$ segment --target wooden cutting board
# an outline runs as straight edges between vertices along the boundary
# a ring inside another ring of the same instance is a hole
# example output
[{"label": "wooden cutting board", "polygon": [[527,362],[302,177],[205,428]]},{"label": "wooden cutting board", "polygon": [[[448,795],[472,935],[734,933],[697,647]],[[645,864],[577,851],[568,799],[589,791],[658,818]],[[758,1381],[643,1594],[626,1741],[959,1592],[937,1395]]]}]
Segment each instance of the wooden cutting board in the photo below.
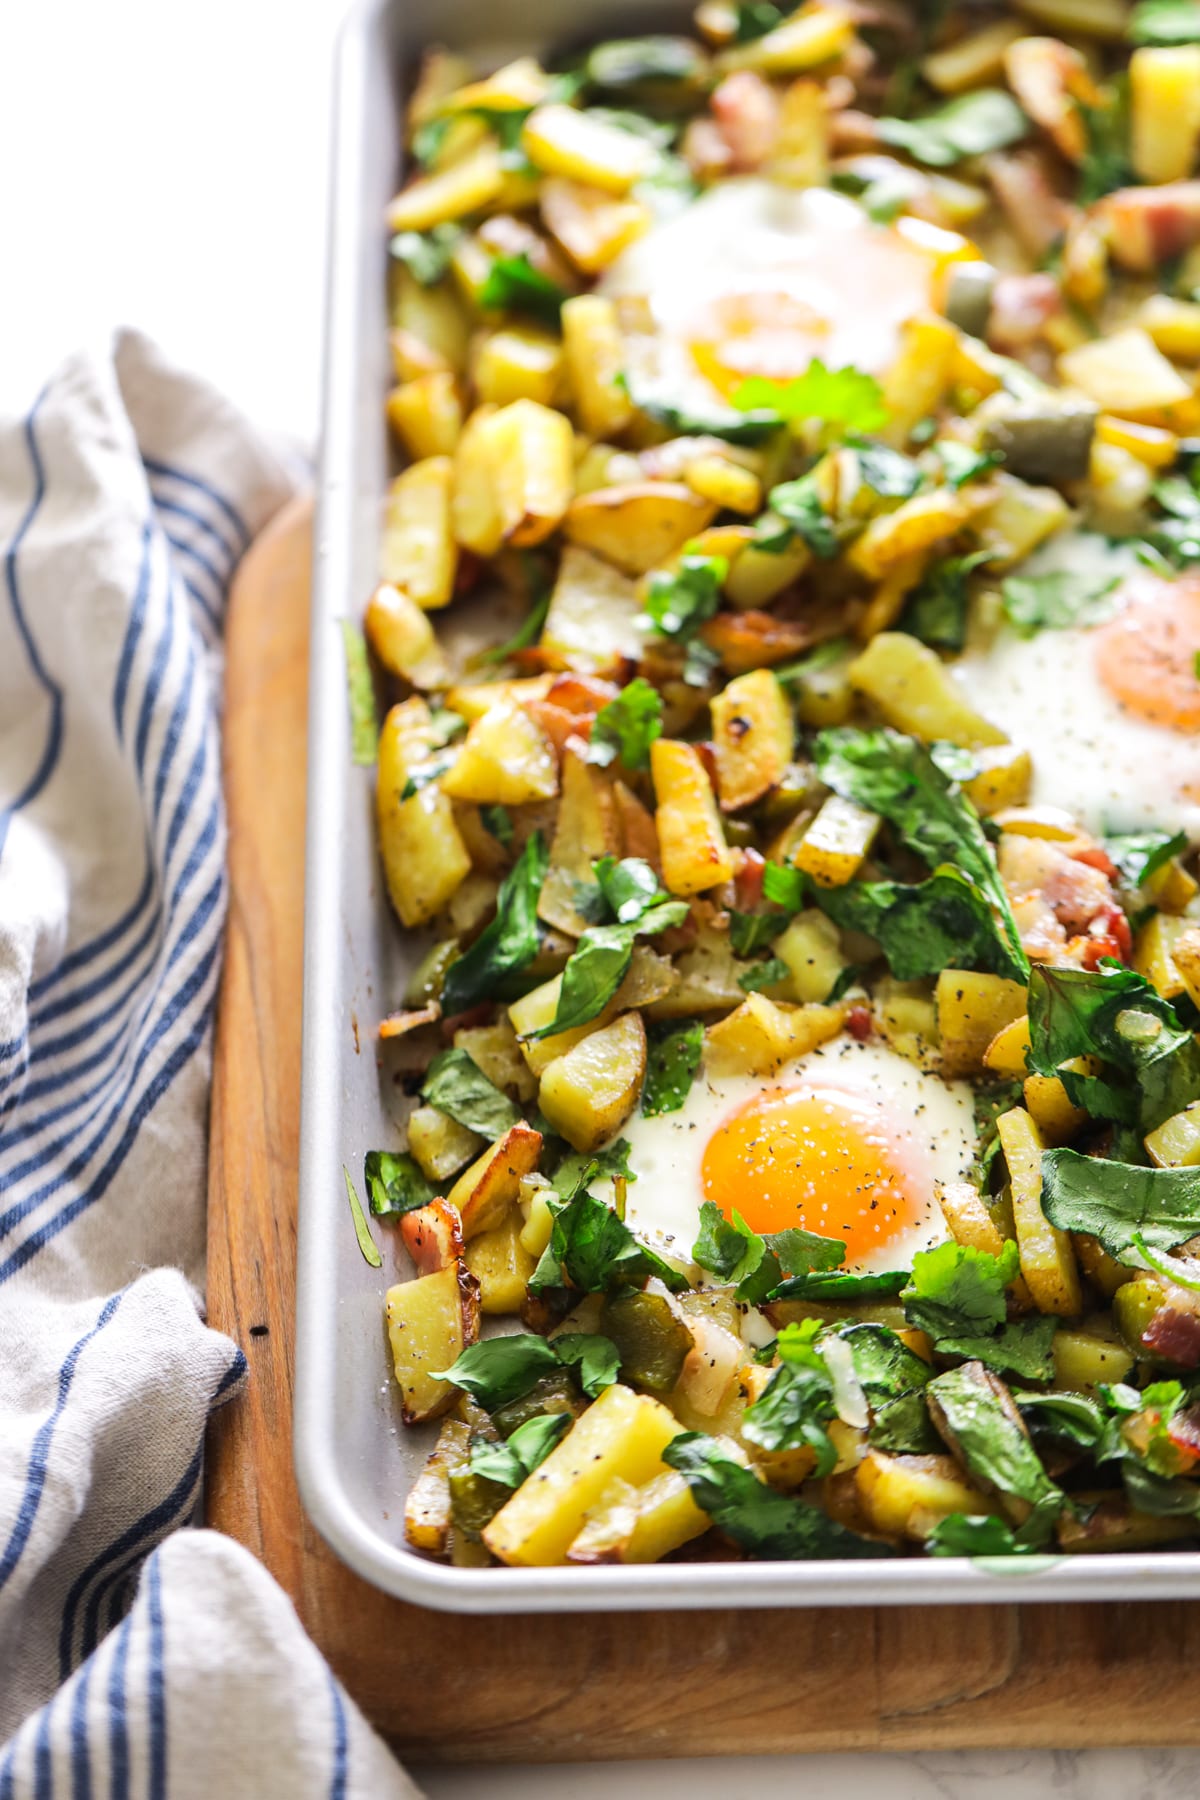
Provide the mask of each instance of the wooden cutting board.
[{"label": "wooden cutting board", "polygon": [[244,1394],[218,1414],[209,1437],[207,1521],[247,1545],[288,1591],[305,1626],[358,1703],[403,1755],[422,1760],[536,1760],[993,1746],[1068,1747],[1200,1744],[1200,1608],[1186,1603],[589,1615],[533,1618],[459,1617],[415,1609],[371,1588],[339,1562],[303,1516],[293,1476],[291,1438],[302,942],[305,746],[310,520],[302,503],[282,514],[244,559],[230,607],[224,752],[230,829],[231,902],[216,1044],[211,1120],[209,1318],[246,1351],[251,1375]]}]

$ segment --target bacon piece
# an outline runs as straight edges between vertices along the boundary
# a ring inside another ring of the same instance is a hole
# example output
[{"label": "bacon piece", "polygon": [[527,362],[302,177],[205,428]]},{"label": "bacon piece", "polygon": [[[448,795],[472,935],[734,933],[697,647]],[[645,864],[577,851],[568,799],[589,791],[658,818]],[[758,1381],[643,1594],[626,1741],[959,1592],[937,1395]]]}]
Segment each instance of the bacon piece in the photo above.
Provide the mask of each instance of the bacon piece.
[{"label": "bacon piece", "polygon": [[872,1035],[874,1028],[873,1014],[867,1005],[857,1004],[850,1007],[846,1017],[846,1029],[852,1037],[861,1042],[865,1041]]},{"label": "bacon piece", "polygon": [[1071,219],[1071,209],[1052,186],[1044,163],[1036,151],[992,154],[985,161],[986,171],[997,200],[1021,246],[1034,258],[1043,258],[1063,236]]},{"label": "bacon piece", "polygon": [[427,1024],[436,1023],[441,1017],[441,1004],[436,1000],[419,1009],[411,1009],[391,1014],[380,1021],[377,1032],[381,1039],[388,1040],[400,1037]]},{"label": "bacon piece", "polygon": [[401,1238],[420,1275],[438,1273],[453,1264],[463,1253],[462,1221],[458,1209],[438,1197],[426,1205],[404,1214],[400,1224]]},{"label": "bacon piece", "polygon": [[1054,277],[1045,273],[1002,275],[995,284],[987,332],[987,342],[995,349],[1007,353],[1023,349],[1042,337],[1049,321],[1061,312],[1063,303],[1060,288]]},{"label": "bacon piece", "polygon": [[1142,1342],[1145,1347],[1181,1367],[1188,1368],[1200,1368],[1200,1314],[1182,1310],[1172,1305],[1165,1305],[1155,1312],[1142,1335]]},{"label": "bacon piece", "polygon": [[618,696],[620,690],[616,683],[598,677],[572,673],[562,673],[554,679],[545,697],[548,703],[569,713],[594,714]]},{"label": "bacon piece", "polygon": [[1200,241],[1200,180],[1186,180],[1154,186],[1118,189],[1101,200],[1094,210],[1108,241],[1113,259],[1126,269],[1147,273],[1179,256]]},{"label": "bacon piece", "polygon": [[774,148],[779,135],[781,104],[776,91],[760,76],[750,70],[740,70],[726,77],[713,92],[711,99],[712,111],[720,131],[731,152],[733,168],[740,172],[752,171],[760,167]]}]

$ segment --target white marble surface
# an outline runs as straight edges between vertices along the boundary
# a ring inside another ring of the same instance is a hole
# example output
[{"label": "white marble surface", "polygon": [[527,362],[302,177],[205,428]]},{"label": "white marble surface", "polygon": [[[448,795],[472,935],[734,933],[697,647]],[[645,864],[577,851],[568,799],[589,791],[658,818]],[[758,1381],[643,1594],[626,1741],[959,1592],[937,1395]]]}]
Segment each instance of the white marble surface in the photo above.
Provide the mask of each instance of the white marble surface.
[{"label": "white marble surface", "polygon": [[[331,50],[347,0],[209,0],[200,8],[169,0],[11,0],[0,8],[0,212],[5,254],[0,272],[0,407],[10,410],[28,403],[57,359],[124,321],[153,333],[169,353],[207,373],[267,426],[311,444],[316,432]],[[653,1794],[663,1800],[730,1800],[800,1791],[832,1800],[1147,1800],[1200,1793],[1200,1756],[1157,1751],[1072,1754],[983,1752],[956,1755],[815,1757],[421,1772],[432,1800],[532,1800],[553,1794],[588,1800]]]}]

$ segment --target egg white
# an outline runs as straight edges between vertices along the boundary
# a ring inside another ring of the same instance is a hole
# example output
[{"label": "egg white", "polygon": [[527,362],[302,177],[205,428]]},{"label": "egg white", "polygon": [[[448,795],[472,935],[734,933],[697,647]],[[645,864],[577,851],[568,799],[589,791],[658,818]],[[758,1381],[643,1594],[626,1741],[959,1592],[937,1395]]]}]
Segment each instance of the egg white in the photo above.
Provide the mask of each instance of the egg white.
[{"label": "egg white", "polygon": [[[976,708],[1031,754],[1033,766],[1032,804],[1062,808],[1094,835],[1151,829],[1184,830],[1191,841],[1200,841],[1200,805],[1185,790],[1200,791],[1200,745],[1191,737],[1135,718],[1105,689],[1095,671],[1089,629],[1047,629],[1025,639],[1005,623],[993,634],[974,633],[954,671]],[[1019,567],[1022,577],[1068,570],[1091,588],[1129,576],[1139,567],[1133,550],[1083,530],[1071,530],[1058,533]]]},{"label": "egg white", "polygon": [[[913,1253],[944,1240],[948,1235],[935,1192],[936,1184],[960,1180],[969,1173],[977,1145],[972,1091],[965,1081],[944,1081],[916,1067],[880,1043],[844,1035],[786,1066],[776,1078],[743,1077],[716,1081],[699,1073],[681,1110],[649,1118],[636,1113],[619,1134],[630,1143],[629,1162],[637,1177],[627,1188],[625,1221],[655,1249],[688,1259],[698,1231],[699,1209],[705,1197],[700,1166],[709,1140],[729,1114],[746,1101],[772,1087],[806,1084],[847,1090],[876,1102],[899,1139],[928,1199],[916,1225],[869,1257],[847,1265],[857,1271],[910,1267]],[[611,1184],[598,1184],[594,1191],[611,1200]]]}]

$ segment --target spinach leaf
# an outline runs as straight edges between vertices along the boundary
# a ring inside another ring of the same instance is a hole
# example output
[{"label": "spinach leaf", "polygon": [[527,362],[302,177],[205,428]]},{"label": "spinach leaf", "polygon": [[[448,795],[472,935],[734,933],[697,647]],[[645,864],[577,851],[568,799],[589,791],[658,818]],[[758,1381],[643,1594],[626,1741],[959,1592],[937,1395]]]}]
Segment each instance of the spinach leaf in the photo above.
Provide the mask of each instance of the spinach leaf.
[{"label": "spinach leaf", "polygon": [[[1004,460],[1003,452],[995,450],[978,450],[952,439],[941,439],[932,446],[942,464],[946,483],[955,491],[988,473]],[[988,551],[978,551],[969,559],[965,558],[960,560],[976,562],[986,560],[992,553]]]},{"label": "spinach leaf", "polygon": [[[551,1022],[527,1034],[532,1038],[548,1037],[584,1024],[596,1017],[616,994],[630,966],[635,936],[655,934],[682,923],[688,912],[687,902],[658,896],[657,880],[649,866],[634,859],[626,859],[602,874],[603,863],[595,864],[604,898],[619,914],[617,923],[589,927],[582,935],[563,972],[556,1012]],[[654,893],[647,895],[631,872],[634,868],[645,871]]]},{"label": "spinach leaf", "polygon": [[355,766],[370,766],[377,760],[378,732],[375,693],[365,641],[361,630],[348,618],[341,621],[346,670],[351,732],[351,756]]},{"label": "spinach leaf", "polygon": [[788,922],[787,917],[780,913],[768,914],[754,913],[731,910],[729,914],[729,932],[731,947],[737,957],[748,957],[756,954],[765,948],[783,931]]},{"label": "spinach leaf", "polygon": [[553,1221],[551,1241],[528,1284],[533,1294],[550,1287],[567,1286],[584,1293],[604,1292],[623,1287],[641,1287],[649,1277],[658,1277],[674,1293],[688,1288],[687,1278],[636,1237],[614,1210],[582,1189],[567,1202],[549,1201]]},{"label": "spinach leaf", "polygon": [[646,617],[659,635],[683,641],[693,636],[702,624],[715,615],[719,606],[721,585],[728,571],[727,559],[694,553],[684,555],[675,571],[658,570],[649,577],[646,599]]},{"label": "spinach leaf", "polygon": [[1136,178],[1131,159],[1128,82],[1124,77],[1118,77],[1102,90],[1097,104],[1078,103],[1087,141],[1087,148],[1079,168],[1078,203],[1088,207],[1106,194],[1133,182]]},{"label": "spinach leaf", "polygon": [[740,44],[755,40],[782,24],[785,12],[771,0],[737,0],[734,9],[736,19],[733,43]]},{"label": "spinach leaf", "polygon": [[624,858],[619,861],[611,856],[605,856],[593,863],[593,871],[605,902],[616,921],[621,924],[636,923],[661,902],[670,898],[660,887],[657,875],[649,863],[640,858]]},{"label": "spinach leaf", "polygon": [[1126,1460],[1122,1466],[1122,1477],[1128,1501],[1138,1511],[1159,1517],[1185,1517],[1200,1521],[1200,1483],[1183,1478],[1171,1479],[1156,1475],[1135,1460]]},{"label": "spinach leaf", "polygon": [[1113,609],[1111,597],[1118,584],[1115,578],[1097,584],[1083,581],[1073,571],[1059,570],[1036,576],[1010,576],[1002,584],[1001,590],[1004,609],[1010,623],[1021,637],[1033,637],[1039,630],[1094,626],[1109,617]]},{"label": "spinach leaf", "polygon": [[700,1207],[700,1233],[692,1252],[692,1260],[721,1279],[737,1283],[737,1301],[757,1306],[778,1288],[785,1275],[801,1279],[814,1271],[836,1270],[845,1258],[846,1244],[796,1227],[763,1236],[754,1233],[736,1209],[732,1213],[732,1221],[727,1221],[715,1203],[706,1200]]},{"label": "spinach leaf", "polygon": [[1051,1315],[1013,1321],[991,1336],[949,1336],[938,1340],[936,1347],[939,1354],[978,1361],[1000,1374],[1010,1374],[1028,1381],[1046,1382],[1054,1379],[1055,1369],[1052,1353],[1052,1344],[1059,1322]]},{"label": "spinach leaf", "polygon": [[494,1141],[519,1121],[522,1115],[510,1099],[492,1083],[464,1049],[450,1048],[439,1053],[432,1062],[420,1091],[422,1098],[439,1111],[461,1124]]},{"label": "spinach leaf", "polygon": [[577,1380],[585,1395],[594,1398],[619,1379],[620,1355],[615,1344],[605,1335],[585,1333],[563,1333],[552,1340],[552,1346],[560,1364],[575,1370]]},{"label": "spinach leaf", "polygon": [[568,1412],[536,1415],[517,1428],[505,1442],[477,1441],[472,1447],[468,1466],[472,1473],[512,1488],[519,1487],[547,1456],[568,1430],[573,1420]]},{"label": "spinach leaf", "polygon": [[967,157],[981,155],[1012,145],[1027,135],[1028,121],[1011,94],[997,88],[981,88],[948,102],[935,112],[914,120],[884,116],[876,122],[881,140],[904,150],[916,161],[932,167],[948,167]]},{"label": "spinach leaf", "polygon": [[820,1477],[831,1473],[838,1455],[825,1427],[836,1415],[832,1381],[818,1350],[810,1347],[806,1355],[794,1356],[776,1369],[761,1397],[744,1410],[742,1424],[744,1437],[770,1451],[809,1447],[815,1454],[814,1474]]},{"label": "spinach leaf", "polygon": [[625,769],[640,770],[649,766],[651,744],[662,734],[662,702],[658,691],[643,677],[638,676],[624,687],[619,695],[600,709],[594,721],[589,744],[588,761],[605,767],[618,758]]},{"label": "spinach leaf", "polygon": [[995,915],[979,888],[948,864],[923,883],[855,882],[840,888],[814,888],[812,898],[840,927],[859,931],[878,940],[893,975],[904,981],[941,973],[947,967],[978,969],[1010,978],[1021,977]]},{"label": "spinach leaf", "polygon": [[[931,868],[949,862],[975,885],[997,914],[1010,950],[1013,979],[1025,979],[1029,968],[1009,902],[986,837],[974,808],[926,747],[887,729],[864,731],[842,728],[820,732],[813,752],[820,777],[832,790],[887,819],[905,841]],[[764,881],[764,893],[777,900]]]},{"label": "spinach leaf", "polygon": [[1003,1556],[1027,1556],[1039,1553],[1032,1544],[1024,1543],[1001,1518],[989,1515],[969,1515],[957,1513],[948,1515],[937,1523],[925,1541],[926,1551],[935,1556],[964,1556],[984,1558]]},{"label": "spinach leaf", "polygon": [[1031,1513],[1021,1528],[1023,1540],[1041,1545],[1051,1538],[1054,1522],[1066,1501],[1062,1491],[1050,1480],[1024,1430],[1009,1414],[992,1381],[978,1363],[969,1363],[934,1377],[925,1390],[935,1425],[972,1475],[983,1484],[1029,1506]]},{"label": "spinach leaf", "polygon": [[746,992],[757,992],[788,980],[790,973],[788,965],[779,957],[765,960],[744,971],[738,978],[738,985]]},{"label": "spinach leaf", "polygon": [[541,1377],[558,1369],[560,1365],[552,1345],[542,1336],[525,1333],[488,1338],[466,1348],[448,1370],[434,1372],[435,1378],[449,1381],[467,1392],[481,1407],[490,1412],[529,1393]]},{"label": "spinach leaf", "polygon": [[1110,836],[1105,839],[1105,849],[1118,868],[1125,883],[1132,888],[1141,886],[1175,857],[1187,850],[1187,837],[1183,831],[1177,833],[1155,832]]},{"label": "spinach leaf", "polygon": [[828,559],[837,555],[841,547],[841,534],[835,520],[826,512],[816,478],[811,474],[777,485],[768,494],[769,512],[763,515],[755,525],[754,546],[770,553],[783,552],[798,535],[819,558]]},{"label": "spinach leaf", "polygon": [[719,1440],[691,1431],[677,1436],[663,1451],[663,1460],[685,1476],[695,1502],[722,1532],[755,1557],[787,1560],[886,1556],[893,1553],[890,1546],[852,1532],[816,1508],[770,1488],[751,1471],[731,1459]]},{"label": "spinach leaf", "polygon": [[1171,46],[1200,42],[1200,0],[1141,0],[1133,9],[1127,28],[1128,40],[1136,45]]},{"label": "spinach leaf", "polygon": [[388,1217],[399,1216],[428,1204],[435,1196],[434,1190],[413,1157],[406,1153],[371,1151],[365,1156],[364,1179],[371,1211],[375,1216]]},{"label": "spinach leaf", "polygon": [[524,970],[536,955],[541,941],[536,909],[538,897],[547,872],[548,856],[541,832],[533,832],[499,890],[496,915],[466,952],[449,966],[443,983],[442,1002],[444,1015],[453,1015],[486,1000],[493,1001],[512,996],[511,978]]},{"label": "spinach leaf", "polygon": [[935,648],[957,652],[963,649],[966,641],[969,601],[968,575],[991,558],[991,551],[981,550],[964,556],[944,558],[937,562],[909,597],[900,620],[900,628]]},{"label": "spinach leaf", "polygon": [[[1142,1137],[1200,1096],[1200,1045],[1193,1033],[1183,1027],[1173,1007],[1140,974],[1107,960],[1096,970],[1036,967],[1029,988],[1030,1068],[1040,1075],[1059,1075],[1071,1100],[1092,1117],[1134,1127]],[[1123,1079],[1086,1075],[1059,1066],[1081,1054],[1098,1057]]]},{"label": "spinach leaf", "polygon": [[656,1116],[678,1110],[684,1105],[701,1062],[703,1047],[703,1025],[698,1021],[687,1021],[664,1028],[652,1026],[649,1037],[646,1073],[641,1098],[642,1116]]},{"label": "spinach leaf", "polygon": [[697,409],[677,405],[640,395],[629,389],[631,399],[638,410],[676,436],[714,436],[733,443],[756,444],[779,430],[783,422],[779,414],[772,409],[743,413],[732,411]]},{"label": "spinach leaf", "polygon": [[357,1243],[364,1260],[372,1267],[377,1268],[382,1267],[382,1257],[371,1235],[370,1228],[359,1197],[348,1169],[343,1164],[343,1172],[348,1200],[350,1205]]},{"label": "spinach leaf", "polygon": [[453,255],[463,234],[462,228],[455,224],[442,224],[424,232],[404,231],[392,237],[389,244],[389,254],[395,260],[403,264],[418,283],[426,287],[434,285],[448,273]]},{"label": "spinach leaf", "polygon": [[1023,1418],[1036,1439],[1043,1438],[1093,1453],[1103,1444],[1107,1431],[1105,1416],[1096,1402],[1081,1394],[1052,1392],[1047,1394],[1022,1394],[1015,1396]]},{"label": "spinach leaf", "polygon": [[[755,1238],[735,1210],[734,1217],[741,1224],[729,1222],[715,1203],[707,1200],[701,1203],[699,1214],[699,1231],[691,1252],[693,1262],[724,1282],[731,1281],[736,1272],[740,1274],[750,1245]],[[763,1239],[757,1238],[757,1243],[763,1246]]]},{"label": "spinach leaf", "polygon": [[1047,1218],[1060,1229],[1085,1232],[1098,1237],[1106,1250],[1119,1260],[1128,1260],[1137,1236],[1153,1250],[1167,1252],[1200,1232],[1200,1167],[1153,1168],[1087,1157],[1065,1147],[1046,1151],[1042,1158],[1042,1207]]},{"label": "spinach leaf", "polygon": [[934,1373],[930,1366],[903,1343],[896,1333],[878,1323],[866,1322],[839,1327],[837,1335],[849,1345],[855,1374],[870,1407],[869,1442],[878,1449],[897,1454],[926,1454],[941,1449],[941,1441],[934,1434],[922,1392]]},{"label": "spinach leaf", "polygon": [[505,848],[511,847],[514,831],[511,815],[507,808],[499,804],[481,805],[480,812],[481,822],[486,830]]},{"label": "spinach leaf", "polygon": [[885,424],[888,417],[879,383],[870,375],[851,366],[831,370],[819,359],[814,358],[803,376],[784,382],[761,376],[749,377],[730,396],[735,409],[750,412],[770,408],[785,422],[818,421],[844,431],[871,433]]},{"label": "spinach leaf", "polygon": [[566,289],[534,267],[525,251],[516,255],[496,257],[479,290],[478,303],[482,309],[525,314],[551,326],[558,324],[564,302],[569,297]]},{"label": "spinach leaf", "polygon": [[906,499],[915,494],[925,482],[924,472],[915,460],[883,444],[856,437],[850,440],[854,450],[860,477],[875,493],[886,498]]},{"label": "spinach leaf", "polygon": [[891,1298],[899,1294],[909,1279],[908,1271],[883,1271],[876,1273],[858,1274],[836,1270],[827,1272],[820,1269],[793,1275],[779,1284],[770,1295],[773,1300],[801,1299],[817,1301],[856,1301],[879,1298]]}]

